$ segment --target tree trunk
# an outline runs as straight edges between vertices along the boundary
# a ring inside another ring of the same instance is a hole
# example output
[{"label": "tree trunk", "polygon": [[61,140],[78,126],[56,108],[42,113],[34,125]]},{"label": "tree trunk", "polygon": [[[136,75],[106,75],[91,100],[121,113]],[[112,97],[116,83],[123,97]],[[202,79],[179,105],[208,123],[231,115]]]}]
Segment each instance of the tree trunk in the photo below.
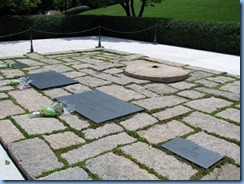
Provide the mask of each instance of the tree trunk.
[{"label": "tree trunk", "polygon": [[127,16],[130,17],[131,16],[129,6],[129,4],[127,0],[125,3],[120,3],[120,4],[123,8],[125,11]]},{"label": "tree trunk", "polygon": [[131,0],[131,6],[130,4],[131,8],[132,16],[135,17],[136,15],[135,16],[134,4],[134,0]]},{"label": "tree trunk", "polygon": [[145,5],[147,0],[143,0],[141,6],[140,13],[139,11],[138,17],[142,17],[142,15],[144,11]]}]

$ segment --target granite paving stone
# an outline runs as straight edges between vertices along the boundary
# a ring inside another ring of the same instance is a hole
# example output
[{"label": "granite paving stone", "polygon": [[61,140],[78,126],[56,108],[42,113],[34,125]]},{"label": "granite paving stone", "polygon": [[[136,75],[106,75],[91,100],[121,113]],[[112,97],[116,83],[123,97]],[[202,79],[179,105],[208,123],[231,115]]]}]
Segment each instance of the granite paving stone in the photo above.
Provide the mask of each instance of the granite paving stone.
[{"label": "granite paving stone", "polygon": [[221,168],[216,168],[210,173],[201,178],[201,180],[226,180],[224,181],[233,180],[239,180],[241,179],[240,172],[240,168],[234,165],[227,163],[226,164],[220,167]]},{"label": "granite paving stone", "polygon": [[37,59],[37,60],[41,59],[45,59],[45,57],[40,54],[36,52],[30,52],[32,53],[28,53],[27,56],[32,59]]},{"label": "granite paving stone", "polygon": [[207,87],[214,87],[218,85],[218,83],[204,79],[200,79],[200,80],[195,81],[195,83],[201,84]]},{"label": "granite paving stone", "polygon": [[92,159],[86,161],[87,167],[91,172],[96,174],[103,180],[157,180],[159,179],[155,176],[147,172],[146,170],[142,169],[137,165],[128,159],[121,156],[118,156],[111,153],[107,153],[109,154],[102,155]]},{"label": "granite paving stone", "polygon": [[169,107],[188,101],[184,98],[182,98],[174,95],[170,95],[170,96],[157,97],[153,98],[139,100],[137,101],[132,102],[137,105],[145,108],[149,110],[157,109],[167,107]]},{"label": "granite paving stone", "polygon": [[177,89],[174,88],[169,86],[169,85],[164,84],[160,83],[155,83],[147,85],[146,84],[145,88],[156,93],[161,95],[166,94],[174,93],[177,92]]},{"label": "granite paving stone", "polygon": [[221,155],[229,157],[233,159],[238,164],[240,164],[240,148],[238,145],[227,141],[216,137],[205,133],[204,132],[200,132],[198,133],[197,133],[188,137],[187,136],[187,140],[199,145],[205,148],[218,153]]},{"label": "granite paving stone", "polygon": [[76,93],[74,94],[79,93],[80,93],[92,90],[90,88],[84,85],[80,84],[73,84],[75,85],[70,85],[62,88],[65,89],[71,92],[72,93]]},{"label": "granite paving stone", "polygon": [[73,69],[67,66],[60,64],[57,64],[53,65],[47,65],[42,68],[47,71],[50,70],[52,70],[57,72],[60,73],[70,71],[74,70]]},{"label": "granite paving stone", "polygon": [[201,98],[205,96],[205,94],[194,90],[186,90],[182,91],[178,93],[177,94],[183,97],[189,98],[192,99],[196,99]]},{"label": "granite paving stone", "polygon": [[223,120],[215,118],[215,117],[198,112],[193,112],[188,116],[182,119],[191,125],[195,127],[198,127],[206,131],[228,138],[235,139],[239,141],[240,141],[240,126],[238,126]]},{"label": "granite paving stone", "polygon": [[11,79],[17,76],[18,77],[25,75],[23,74],[25,73],[20,70],[16,69],[9,69],[7,70],[1,70],[1,72],[6,78]]},{"label": "granite paving stone", "polygon": [[41,60],[39,61],[49,64],[57,64],[62,63],[62,61],[54,59],[42,58],[38,60]]},{"label": "granite paving stone", "polygon": [[13,116],[13,118],[16,122],[18,124],[30,135],[41,134],[50,133],[57,130],[62,130],[66,128],[68,128],[62,124],[58,119],[54,118],[29,118],[29,116],[30,115],[27,114],[23,115]]},{"label": "granite paving stone", "polygon": [[136,132],[140,135],[140,136],[148,140],[149,143],[156,144],[162,142],[164,142],[170,139],[187,134],[194,131],[193,129],[189,127],[178,121],[174,120],[165,124],[159,125],[155,125],[146,130]]},{"label": "granite paving stone", "polygon": [[24,113],[24,110],[18,106],[13,103],[12,101],[8,100],[1,100],[0,103],[0,119],[2,119],[6,117],[6,116],[10,116],[12,115]]},{"label": "granite paving stone", "polygon": [[155,118],[145,113],[140,113],[127,120],[120,122],[120,123],[124,128],[125,126],[125,129],[133,131],[146,127],[150,125],[152,125],[158,122],[159,121]]},{"label": "granite paving stone", "polygon": [[202,87],[200,88],[195,88],[195,90],[197,90],[201,92],[203,92],[214,95],[219,96],[225,97],[231,100],[239,101],[240,99],[240,95],[238,94],[233,93],[219,90],[207,88]]},{"label": "granite paving stone", "polygon": [[163,176],[168,178],[170,180],[187,180],[198,171],[194,169],[189,165],[185,163],[179,161],[175,158],[172,156],[168,155],[162,151],[155,148],[152,148],[148,146],[150,145],[140,142],[138,142],[133,144],[125,146],[121,148],[124,153],[130,155],[139,162],[146,165],[149,168],[153,169],[159,174]]},{"label": "granite paving stone", "polygon": [[[11,86],[3,86],[5,87],[1,87],[1,91],[9,91],[13,89],[15,89]],[[5,83],[7,81],[2,81],[0,82]]]},{"label": "granite paving stone", "polygon": [[14,97],[19,104],[30,111],[37,111],[44,107],[52,104],[53,103],[51,100],[44,96],[40,93],[39,93],[33,89],[26,89],[28,90],[19,91],[15,91],[9,92],[10,95]]},{"label": "granite paving stone", "polygon": [[122,69],[116,68],[110,68],[112,69],[108,69],[102,72],[104,72],[110,74],[116,74],[121,73],[124,71]]},{"label": "granite paving stone", "polygon": [[82,77],[75,79],[78,81],[82,84],[90,87],[96,87],[106,85],[111,83],[108,81],[107,81],[93,77],[89,76],[84,76],[86,77]]},{"label": "granite paving stone", "polygon": [[125,84],[131,83],[135,83],[140,84],[145,83],[150,81],[146,80],[143,80],[137,79],[130,77],[127,76],[123,74],[115,74],[114,76],[118,77],[122,83],[127,83]]},{"label": "granite paving stone", "polygon": [[0,93],[0,99],[7,98],[9,98],[7,97],[9,96],[4,93]]},{"label": "granite paving stone", "polygon": [[67,161],[69,164],[73,164],[79,162],[80,162],[88,158],[90,158],[100,154],[106,151],[112,150],[113,149],[120,145],[122,145],[134,142],[137,140],[124,133],[118,133],[120,134],[113,135],[103,138],[100,139],[84,145],[78,148],[67,152],[62,154],[61,157],[62,157],[67,160]]},{"label": "granite paving stone", "polygon": [[120,126],[112,123],[110,124],[106,124],[103,126],[99,127],[95,129],[89,129],[82,131],[84,134],[86,139],[97,139],[106,135],[112,134],[114,133],[118,133],[123,131],[123,128]]},{"label": "granite paving stone", "polygon": [[132,85],[128,85],[127,87],[135,91],[136,92],[137,92],[148,97],[156,97],[160,96],[158,94],[148,90],[144,87],[137,84],[130,84]]},{"label": "granite paving stone", "polygon": [[44,63],[36,61],[37,60],[29,59],[17,59],[17,61],[28,65],[31,66],[40,66],[44,65]]},{"label": "granite paving stone", "polygon": [[50,148],[44,141],[39,138],[32,138],[34,139],[29,139],[20,141],[15,143],[11,143],[8,147],[17,162],[17,164],[27,172],[30,179],[34,179],[38,176],[45,172],[53,170],[59,168],[63,167],[65,165],[63,163],[59,162],[57,158]]},{"label": "granite paving stone", "polygon": [[75,78],[80,77],[87,75],[85,73],[78,71],[80,72],[76,71],[70,71],[72,72],[67,72],[62,74],[70,78],[74,78],[73,79]]},{"label": "granite paving stone", "polygon": [[188,79],[187,77],[186,81],[194,81],[208,77],[212,76],[213,74],[206,72],[200,71],[196,71],[191,73],[190,72]]},{"label": "granite paving stone", "polygon": [[2,143],[6,146],[8,144],[21,139],[25,138],[21,132],[14,126],[10,120],[4,120],[0,121],[0,140],[2,140]]},{"label": "granite paving stone", "polygon": [[214,82],[222,84],[223,83],[235,80],[235,79],[228,77],[222,76],[219,76],[215,77],[208,77],[207,79],[211,81],[215,81]]},{"label": "granite paving stone", "polygon": [[232,103],[228,101],[219,98],[211,97],[209,98],[207,98],[195,100],[189,102],[184,105],[186,105],[194,109],[198,109],[197,110],[209,113],[212,113],[214,111],[227,106],[230,106]]},{"label": "granite paving stone", "polygon": [[240,81],[236,81],[232,83],[229,83],[221,87],[220,89],[231,92],[236,94],[240,94]]},{"label": "granite paving stone", "polygon": [[73,168],[69,168],[64,170],[58,171],[49,175],[38,179],[39,180],[50,180],[48,181],[53,180],[74,180],[72,181],[77,180],[75,181],[80,180],[91,180],[91,179],[84,169],[83,169],[79,167],[75,167]]},{"label": "granite paving stone", "polygon": [[53,99],[59,97],[63,96],[70,95],[70,93],[66,91],[61,88],[54,88],[56,89],[45,90],[44,93],[48,96]]},{"label": "granite paving stone", "polygon": [[49,135],[45,135],[43,136],[45,140],[49,142],[51,147],[54,149],[58,149],[63,148],[70,146],[79,144],[84,143],[85,143],[85,140],[78,136],[72,132],[68,131],[68,132],[53,134]]},{"label": "granite paving stone", "polygon": [[128,101],[134,99],[138,99],[146,97],[142,95],[135,92],[131,90],[125,89],[124,87],[117,85],[112,85],[108,86],[103,86],[96,89],[98,90],[108,94],[121,100]]},{"label": "granite paving stone", "polygon": [[159,112],[152,114],[152,115],[160,120],[160,121],[168,119],[174,117],[182,115],[191,111],[192,110],[188,108],[180,105],[181,106],[172,107],[174,108],[169,108]]},{"label": "granite paving stone", "polygon": [[216,116],[219,116],[225,118],[225,119],[229,119],[236,122],[240,123],[240,119],[241,115],[240,114],[240,110],[238,110],[233,108],[229,108],[216,114]]},{"label": "granite paving stone", "polygon": [[[79,62],[74,64],[73,63],[72,68],[74,68],[78,70],[82,69],[91,68],[91,66],[94,66],[92,64],[82,63]],[[84,70],[81,71],[84,72]]]},{"label": "granite paving stone", "polygon": [[180,81],[182,82],[179,82],[168,84],[169,86],[179,89],[183,90],[184,89],[189,89],[197,85],[195,84],[194,84],[184,81]]},{"label": "granite paving stone", "polygon": [[65,107],[64,112],[63,114],[59,116],[60,119],[65,121],[69,126],[77,130],[81,130],[86,128],[90,126],[90,124],[86,121],[82,119],[81,119],[77,116],[68,112],[66,108]]},{"label": "granite paving stone", "polygon": [[78,57],[74,58],[75,59],[82,62],[97,65],[95,64],[100,65],[98,64],[105,62],[102,60],[100,60],[87,57],[85,58],[81,57],[83,58],[76,58]]}]

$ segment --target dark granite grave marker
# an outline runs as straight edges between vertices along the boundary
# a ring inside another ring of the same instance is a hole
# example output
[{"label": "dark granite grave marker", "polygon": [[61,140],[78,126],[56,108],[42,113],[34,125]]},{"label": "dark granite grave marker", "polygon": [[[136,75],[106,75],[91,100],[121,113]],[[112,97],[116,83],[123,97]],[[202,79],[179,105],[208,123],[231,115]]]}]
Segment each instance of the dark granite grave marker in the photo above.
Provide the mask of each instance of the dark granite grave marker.
[{"label": "dark granite grave marker", "polygon": [[13,69],[14,68],[17,69],[28,67],[28,65],[26,64],[22,63],[18,62],[20,63],[16,63],[12,64]]},{"label": "dark granite grave marker", "polygon": [[180,138],[176,138],[166,143],[161,145],[163,147],[169,150],[186,159],[206,169],[207,169],[214,164],[223,158],[223,156],[219,155],[219,154],[204,148],[188,141],[184,139]]},{"label": "dark granite grave marker", "polygon": [[60,102],[67,106],[72,106],[77,113],[91,120],[96,123],[100,123],[121,117],[137,112],[143,111],[143,109],[139,107],[124,101],[118,99],[114,97],[102,92],[97,90],[92,90],[94,91],[89,91],[82,93],[75,94],[56,98],[55,99]]},{"label": "dark granite grave marker", "polygon": [[66,76],[61,74],[54,71],[49,71],[47,72],[38,73],[34,74],[27,75],[25,76],[29,78],[30,82],[31,80],[30,85],[31,85],[40,90],[48,89],[49,88],[60,87],[69,85],[79,83],[71,78],[67,77]]}]

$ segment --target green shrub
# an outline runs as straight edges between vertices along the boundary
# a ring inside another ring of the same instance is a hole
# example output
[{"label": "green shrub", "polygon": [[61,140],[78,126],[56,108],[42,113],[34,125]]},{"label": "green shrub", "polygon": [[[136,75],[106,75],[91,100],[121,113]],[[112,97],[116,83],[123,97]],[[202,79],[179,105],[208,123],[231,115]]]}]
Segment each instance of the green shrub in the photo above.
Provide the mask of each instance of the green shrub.
[{"label": "green shrub", "polygon": [[[131,39],[150,42],[154,42],[155,30],[154,25],[157,25],[157,43],[185,47],[210,51],[219,52],[230,54],[240,55],[240,23],[218,23],[198,21],[187,21],[170,19],[154,18],[121,17],[107,16],[81,15],[72,15],[68,16],[62,15],[49,15],[27,16],[19,17],[21,16],[16,16],[0,17],[0,41],[29,39],[29,32],[19,35],[5,38],[1,38],[1,35],[7,35],[29,29],[30,26],[35,30],[40,30],[46,32],[54,32],[58,34],[51,34],[33,31],[33,39],[62,37],[73,36],[83,36],[98,35],[98,30],[75,34],[60,34],[65,33],[77,32],[90,29],[100,25],[106,29],[101,29],[101,36],[108,36]],[[151,27],[154,27],[148,30],[144,30]]]},{"label": "green shrub", "polygon": [[68,15],[73,15],[84,12],[90,9],[88,6],[77,6],[79,7],[75,7],[67,10],[66,13]]}]

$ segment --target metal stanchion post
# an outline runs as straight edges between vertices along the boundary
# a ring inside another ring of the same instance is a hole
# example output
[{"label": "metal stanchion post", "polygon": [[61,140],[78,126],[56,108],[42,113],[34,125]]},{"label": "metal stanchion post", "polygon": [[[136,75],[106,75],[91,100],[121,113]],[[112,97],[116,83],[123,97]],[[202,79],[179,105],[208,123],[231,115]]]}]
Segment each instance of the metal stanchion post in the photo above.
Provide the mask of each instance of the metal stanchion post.
[{"label": "metal stanchion post", "polygon": [[31,26],[29,30],[30,36],[30,53],[33,53],[34,51],[32,37],[32,31]]},{"label": "metal stanchion post", "polygon": [[154,40],[153,44],[155,44],[156,46],[157,42],[157,26],[155,26],[154,35]]},{"label": "metal stanchion post", "polygon": [[101,46],[101,35],[100,24],[98,27],[99,35],[98,46],[95,47],[97,48],[103,48],[105,47]]}]

